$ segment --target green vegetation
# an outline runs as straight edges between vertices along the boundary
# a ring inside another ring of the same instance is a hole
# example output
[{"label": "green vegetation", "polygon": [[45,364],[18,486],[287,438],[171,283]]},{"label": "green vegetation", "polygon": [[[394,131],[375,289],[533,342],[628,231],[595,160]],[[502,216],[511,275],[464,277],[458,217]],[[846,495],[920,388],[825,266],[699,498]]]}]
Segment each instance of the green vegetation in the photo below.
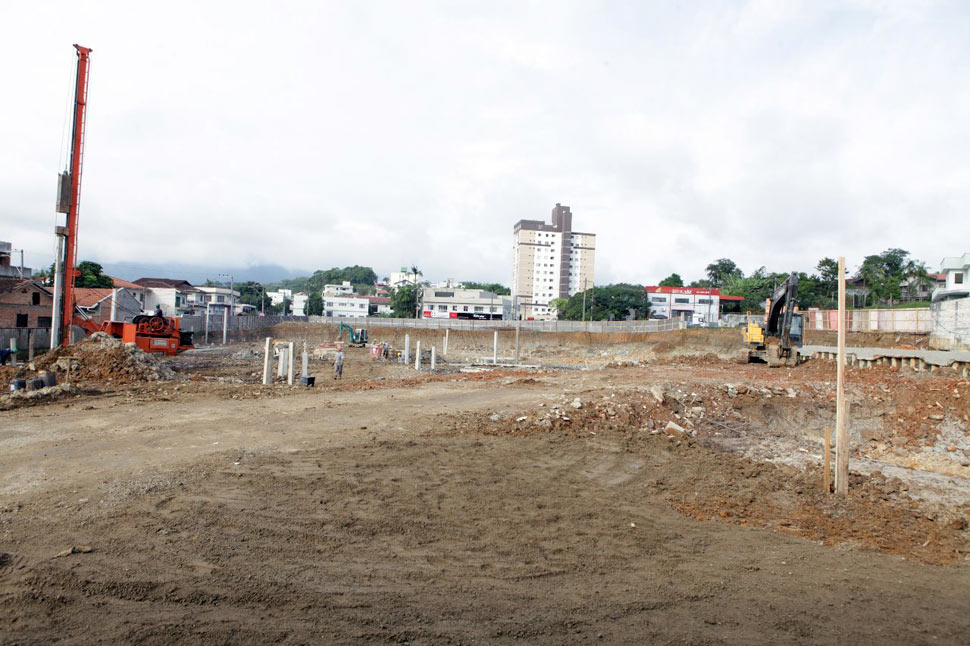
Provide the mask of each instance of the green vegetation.
[{"label": "green vegetation", "polygon": [[488,283],[470,282],[463,281],[462,283],[466,289],[478,289],[488,291],[496,294],[497,295],[511,295],[511,289],[498,283]]},{"label": "green vegetation", "polygon": [[721,258],[710,264],[706,268],[709,283],[711,288],[721,288],[731,280],[743,277],[743,273],[734,262],[726,258]]},{"label": "green vegetation", "polygon": [[111,277],[104,274],[102,265],[91,261],[83,261],[78,264],[77,269],[80,273],[75,282],[75,287],[88,288],[114,288],[114,283]]},{"label": "green vegetation", "polygon": [[680,275],[676,273],[672,273],[671,275],[659,282],[659,286],[664,287],[684,287],[683,281]]},{"label": "green vegetation", "polygon": [[403,285],[393,290],[390,304],[395,318],[414,318],[416,315],[417,301],[417,288],[413,285]]},{"label": "green vegetation", "polygon": [[[632,316],[633,319],[648,319],[650,306],[644,286],[621,283],[600,287],[592,288],[574,295],[568,299],[555,299],[552,304],[557,308],[559,320],[620,320],[624,320]],[[585,296],[585,316],[584,313],[584,294]]]},{"label": "green vegetation", "polygon": [[333,268],[326,270],[317,270],[310,276],[283,280],[267,285],[267,289],[274,290],[282,288],[305,293],[320,292],[326,284],[340,284],[344,281],[349,281],[357,294],[372,294],[375,290],[374,286],[377,281],[377,275],[371,267],[355,265],[342,268]]},{"label": "green vegetation", "polygon": [[319,291],[315,291],[309,294],[305,309],[305,313],[309,316],[322,316],[324,311],[324,304],[322,296]]},{"label": "green vegetation", "polygon": [[273,307],[271,304],[271,299],[265,295],[265,287],[256,281],[248,281],[235,285],[234,288],[240,292],[240,303],[253,305],[257,311],[268,312],[273,312]]}]

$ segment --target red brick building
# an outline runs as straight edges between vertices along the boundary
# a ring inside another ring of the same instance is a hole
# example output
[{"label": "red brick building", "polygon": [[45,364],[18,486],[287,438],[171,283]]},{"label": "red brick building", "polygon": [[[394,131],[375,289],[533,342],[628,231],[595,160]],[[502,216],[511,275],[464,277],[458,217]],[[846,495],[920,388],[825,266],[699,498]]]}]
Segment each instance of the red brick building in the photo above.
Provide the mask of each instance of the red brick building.
[{"label": "red brick building", "polygon": [[51,328],[53,298],[52,291],[35,281],[12,278],[0,277],[0,328]]}]

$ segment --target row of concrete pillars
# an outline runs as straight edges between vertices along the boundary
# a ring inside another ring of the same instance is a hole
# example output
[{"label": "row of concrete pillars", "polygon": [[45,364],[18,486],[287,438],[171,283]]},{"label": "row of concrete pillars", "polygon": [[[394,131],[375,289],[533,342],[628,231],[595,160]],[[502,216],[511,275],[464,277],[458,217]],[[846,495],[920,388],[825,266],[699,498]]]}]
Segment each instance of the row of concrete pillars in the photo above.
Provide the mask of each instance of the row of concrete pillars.
[{"label": "row of concrete pillars", "polygon": [[[893,369],[909,368],[915,372],[927,371],[933,373],[938,371],[949,370],[963,378],[970,377],[970,364],[962,362],[955,362],[948,366],[939,366],[927,363],[924,359],[917,357],[881,357],[873,359],[861,359],[851,354],[846,356],[846,365],[853,367],[870,369],[876,366],[887,366]],[[829,352],[820,352],[813,354],[813,358],[828,360],[833,360],[837,359],[837,353]]]},{"label": "row of concrete pillars", "polygon": [[[277,378],[281,379],[285,378],[288,385],[293,385],[295,377],[295,342],[273,343],[272,337],[267,337],[265,341],[263,375],[262,384],[271,385],[274,381],[272,374],[273,355],[277,354]],[[306,343],[304,343],[302,355],[302,369],[301,374],[304,379],[308,377],[309,363],[309,356]],[[276,346],[280,346],[277,351]]]},{"label": "row of concrete pillars", "polygon": [[[497,365],[498,361],[499,335],[497,329],[493,334],[493,341],[492,364]],[[406,334],[403,354],[402,359],[406,365],[410,365],[410,335]],[[415,369],[420,370],[421,362],[421,340],[416,341],[416,348]],[[450,330],[446,329],[443,340],[443,350],[442,355],[447,357]],[[515,357],[514,361],[518,364],[519,358],[519,331],[516,327],[515,346]],[[436,368],[436,346],[433,345],[431,349],[431,364],[430,368],[433,372]]]},{"label": "row of concrete pillars", "polygon": [[[410,365],[411,361],[410,356],[410,335],[406,333],[404,349],[402,356],[402,360],[405,365]],[[421,341],[417,339],[416,344],[414,366],[415,370],[421,370],[422,360]],[[430,358],[430,371],[434,372],[437,367],[437,348],[432,344]],[[444,353],[447,352],[448,335],[446,330],[444,345]]]}]

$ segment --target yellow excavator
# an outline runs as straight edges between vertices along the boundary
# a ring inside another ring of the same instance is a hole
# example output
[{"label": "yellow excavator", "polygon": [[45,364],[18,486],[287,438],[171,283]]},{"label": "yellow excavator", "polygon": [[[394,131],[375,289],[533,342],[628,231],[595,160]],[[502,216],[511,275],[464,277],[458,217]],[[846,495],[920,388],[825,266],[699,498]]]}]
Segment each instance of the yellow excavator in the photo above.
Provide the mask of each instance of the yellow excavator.
[{"label": "yellow excavator", "polygon": [[742,340],[746,347],[741,353],[742,362],[747,363],[758,362],[767,363],[769,367],[797,366],[799,361],[799,349],[803,344],[803,319],[795,304],[797,295],[798,276],[797,272],[792,272],[787,280],[777,288],[767,303],[763,325],[753,321],[749,315],[747,323],[742,332]]}]

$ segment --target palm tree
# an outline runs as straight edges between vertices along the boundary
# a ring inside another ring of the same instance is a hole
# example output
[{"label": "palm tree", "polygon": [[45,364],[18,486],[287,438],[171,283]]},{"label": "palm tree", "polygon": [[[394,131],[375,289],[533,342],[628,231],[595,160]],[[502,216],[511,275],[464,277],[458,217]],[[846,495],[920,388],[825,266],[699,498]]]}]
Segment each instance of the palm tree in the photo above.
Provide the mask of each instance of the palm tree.
[{"label": "palm tree", "polygon": [[904,276],[907,282],[908,291],[910,300],[918,300],[913,297],[913,292],[921,292],[923,287],[929,288],[934,284],[930,276],[927,268],[925,262],[910,260],[904,268]]},{"label": "palm tree", "polygon": [[415,310],[415,318],[420,318],[420,300],[418,292],[418,275],[423,276],[423,274],[415,264],[410,267],[410,272],[413,276],[414,288]]}]

